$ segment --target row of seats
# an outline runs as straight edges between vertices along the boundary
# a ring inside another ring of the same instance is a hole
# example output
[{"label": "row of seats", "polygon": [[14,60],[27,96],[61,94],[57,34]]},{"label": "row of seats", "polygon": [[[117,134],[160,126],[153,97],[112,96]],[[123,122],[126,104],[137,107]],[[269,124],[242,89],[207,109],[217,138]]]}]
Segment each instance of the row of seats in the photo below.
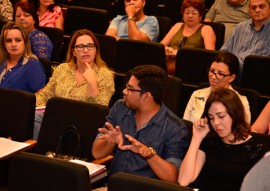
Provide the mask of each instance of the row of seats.
[{"label": "row of seats", "polygon": [[[91,191],[90,179],[88,169],[84,166],[66,161],[49,158],[41,155],[37,155],[29,153],[19,153],[14,156],[11,161],[9,171],[9,182],[8,191],[37,191],[35,190],[46,191],[50,190],[55,191],[61,190],[70,191]],[[116,173],[109,177],[108,182],[108,191],[147,191],[151,190],[160,191],[191,191],[194,189],[163,181],[125,173]]]},{"label": "row of seats", "polygon": [[[101,34],[105,34],[109,24],[108,12],[105,10],[86,7],[74,6],[70,6],[62,8],[64,15],[64,22],[65,20],[64,29],[64,42],[65,50],[62,52],[66,52],[70,37],[73,32],[79,29],[85,28],[90,30],[95,33]],[[205,24],[210,25],[213,29],[215,33],[217,38],[216,45],[216,49],[219,50],[223,44],[224,40],[225,28],[224,24],[215,22],[202,22]],[[172,21],[171,18],[164,16],[156,16],[159,24],[160,33],[158,38],[158,42],[160,42],[170,30],[172,25]],[[87,17],[87,22],[84,21]]]},{"label": "row of seats", "polygon": [[[144,9],[145,14],[148,15],[163,16],[171,18],[173,24],[182,20],[182,16],[180,12],[180,8],[183,1],[184,0],[147,0]],[[71,0],[67,2],[69,3],[63,3],[65,7],[66,6],[77,6],[88,7],[92,8],[103,9],[107,11],[110,19],[114,18],[116,15],[120,14],[125,14],[124,5],[124,0],[90,0],[92,1],[86,0]],[[212,5],[214,2],[214,0],[206,0],[205,2],[206,10],[209,10]]]}]

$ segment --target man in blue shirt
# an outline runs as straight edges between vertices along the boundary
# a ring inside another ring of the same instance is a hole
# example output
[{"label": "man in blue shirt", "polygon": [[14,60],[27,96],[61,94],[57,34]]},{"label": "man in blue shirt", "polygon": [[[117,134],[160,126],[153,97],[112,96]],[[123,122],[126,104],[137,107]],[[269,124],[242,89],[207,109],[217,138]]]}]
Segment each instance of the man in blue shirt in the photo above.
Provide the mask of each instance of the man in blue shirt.
[{"label": "man in blue shirt", "polygon": [[143,9],[145,5],[145,0],[124,0],[125,5],[125,9],[126,15],[119,15],[113,19],[105,35],[109,35],[115,37],[117,40],[121,38],[128,39],[138,40],[151,41],[157,41],[157,39],[159,35],[159,26],[156,17],[152,16],[148,16],[144,14],[144,10]]},{"label": "man in blue shirt", "polygon": [[122,172],[130,173],[148,177],[155,178],[171,182],[177,182],[178,171],[183,158],[186,152],[188,145],[188,132],[184,122],[180,119],[161,102],[165,94],[168,81],[168,76],[166,72],[158,66],[148,65],[143,65],[137,67],[130,71],[129,76],[131,76],[123,91],[124,99],[117,102],[111,109],[106,119],[105,128],[99,128],[99,133],[92,149],[93,156],[98,159],[113,153],[114,157],[109,170],[111,173]]},{"label": "man in blue shirt", "polygon": [[248,55],[253,55],[270,56],[270,37],[269,33],[270,29],[270,0],[250,0],[249,11],[251,18],[246,21],[239,23],[236,27],[233,33],[229,38],[224,44],[220,50],[225,50],[230,52],[234,54],[238,57],[240,64],[240,68],[242,72],[244,60]]}]

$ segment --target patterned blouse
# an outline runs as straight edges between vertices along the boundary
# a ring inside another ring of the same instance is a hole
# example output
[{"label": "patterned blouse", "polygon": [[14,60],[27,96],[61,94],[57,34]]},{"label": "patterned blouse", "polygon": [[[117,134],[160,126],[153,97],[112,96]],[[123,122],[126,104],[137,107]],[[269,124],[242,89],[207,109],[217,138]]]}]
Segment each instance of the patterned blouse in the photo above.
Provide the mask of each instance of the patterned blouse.
[{"label": "patterned blouse", "polygon": [[8,0],[0,0],[0,19],[6,21],[12,21],[13,19],[13,8],[11,2]]},{"label": "patterned blouse", "polygon": [[39,17],[39,26],[48,27],[53,27],[54,29],[55,25],[55,21],[59,18],[58,17],[63,14],[61,8],[62,7],[56,6],[53,8],[53,12],[52,12],[49,10],[47,10],[40,18],[39,13],[40,15],[40,10],[37,11],[37,13]]},{"label": "patterned blouse", "polygon": [[29,34],[29,38],[31,43],[31,47],[32,53],[36,55],[39,58],[45,58],[50,60],[52,54],[53,48],[53,44],[49,38],[45,33],[41,31],[36,29],[28,33]]},{"label": "patterned blouse", "polygon": [[55,70],[47,85],[41,90],[36,94],[37,106],[45,106],[48,100],[53,97],[60,97],[67,98],[75,100],[88,102],[91,103],[96,103],[104,105],[108,105],[111,98],[115,91],[114,84],[114,75],[110,70],[105,67],[98,67],[94,65],[93,69],[97,74],[97,81],[99,89],[99,94],[95,96],[88,96],[88,84],[86,80],[81,84],[77,86],[76,73],[76,68],[72,67],[67,63],[63,63],[58,66]]}]

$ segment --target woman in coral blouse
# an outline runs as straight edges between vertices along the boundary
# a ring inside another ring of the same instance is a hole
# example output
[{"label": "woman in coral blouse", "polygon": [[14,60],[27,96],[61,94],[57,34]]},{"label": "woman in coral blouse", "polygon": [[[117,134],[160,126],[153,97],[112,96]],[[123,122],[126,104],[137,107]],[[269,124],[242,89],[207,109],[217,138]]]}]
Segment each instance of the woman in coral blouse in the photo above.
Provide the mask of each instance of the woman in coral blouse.
[{"label": "woman in coral blouse", "polygon": [[37,12],[39,19],[39,26],[48,27],[58,28],[62,30],[63,30],[64,24],[64,19],[63,14],[61,8],[55,4],[53,0],[39,0],[39,7],[37,11]]}]

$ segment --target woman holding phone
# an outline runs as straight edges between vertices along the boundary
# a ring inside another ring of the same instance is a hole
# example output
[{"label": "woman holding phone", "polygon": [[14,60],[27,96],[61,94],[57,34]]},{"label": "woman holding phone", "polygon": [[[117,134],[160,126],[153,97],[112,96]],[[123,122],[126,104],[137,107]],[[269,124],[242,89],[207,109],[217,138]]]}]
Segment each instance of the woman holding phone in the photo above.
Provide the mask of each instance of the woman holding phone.
[{"label": "woman holding phone", "polygon": [[193,124],[193,133],[191,142],[189,148],[180,168],[180,172],[178,181],[180,185],[187,186],[196,180],[195,184],[191,185],[198,187],[200,191],[210,191],[214,190],[225,191],[239,191],[242,182],[245,175],[258,160],[262,158],[265,153],[270,150],[270,137],[266,135],[253,133],[250,132],[250,126],[246,119],[243,105],[239,97],[234,91],[227,88],[219,88],[212,92],[206,102],[205,108],[201,119]]}]

